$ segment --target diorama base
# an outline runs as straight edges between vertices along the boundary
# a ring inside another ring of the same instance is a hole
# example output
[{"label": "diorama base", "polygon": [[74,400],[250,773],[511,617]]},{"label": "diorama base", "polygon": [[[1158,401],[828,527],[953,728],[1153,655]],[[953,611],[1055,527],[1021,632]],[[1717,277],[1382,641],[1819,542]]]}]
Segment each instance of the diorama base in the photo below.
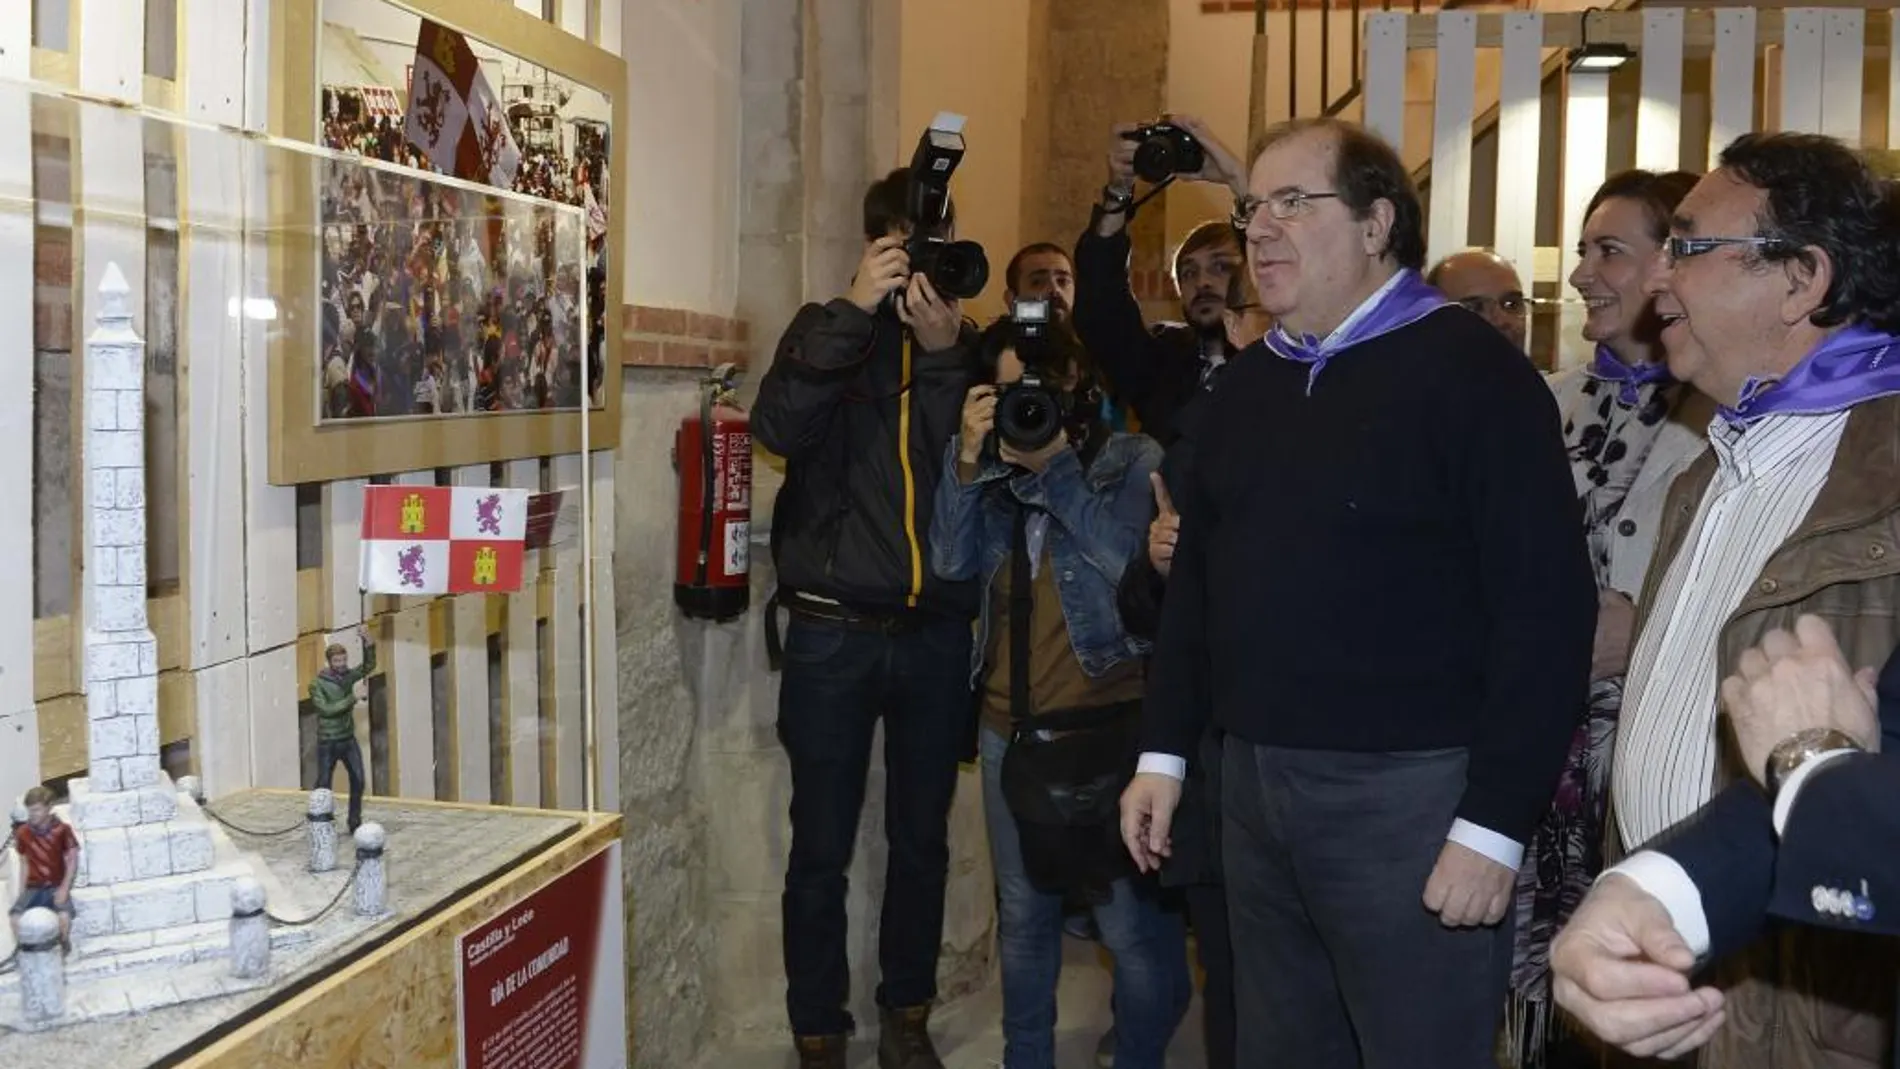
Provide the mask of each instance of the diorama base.
[{"label": "diorama base", "polygon": [[[207,807],[231,843],[249,857],[266,892],[273,947],[270,975],[260,980],[239,980],[229,975],[228,921],[199,923],[156,933],[134,933],[89,939],[66,960],[65,1016],[58,1022],[29,1029],[23,1018],[17,971],[0,972],[0,1065],[37,1065],[130,1067],[173,1064],[214,1038],[332,974],[377,945],[579,829],[581,822],[572,814],[369,798],[363,816],[387,831],[388,910],[379,918],[358,917],[349,888],[355,860],[347,834],[339,834],[338,867],[328,873],[310,874],[304,815],[307,796],[303,792],[251,790],[220,798]],[[0,961],[12,953],[10,935],[0,926]]]}]

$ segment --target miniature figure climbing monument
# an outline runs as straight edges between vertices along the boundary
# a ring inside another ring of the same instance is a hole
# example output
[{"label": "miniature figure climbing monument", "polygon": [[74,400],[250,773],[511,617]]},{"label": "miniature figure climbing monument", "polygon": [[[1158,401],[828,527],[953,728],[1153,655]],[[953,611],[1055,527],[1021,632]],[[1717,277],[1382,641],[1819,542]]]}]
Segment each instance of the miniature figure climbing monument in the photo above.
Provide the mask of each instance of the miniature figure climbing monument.
[{"label": "miniature figure climbing monument", "polygon": [[223,865],[210,822],[189,798],[182,798],[160,765],[157,717],[156,643],[146,618],[146,531],[143,343],[131,327],[127,282],[116,265],[107,265],[102,283],[100,323],[87,342],[84,382],[88,594],[85,639],[85,669],[89,751],[88,776],[70,783],[70,818],[82,838],[79,885],[73,894],[75,950],[109,950],[117,937],[229,920],[231,884],[251,869],[227,850]]}]

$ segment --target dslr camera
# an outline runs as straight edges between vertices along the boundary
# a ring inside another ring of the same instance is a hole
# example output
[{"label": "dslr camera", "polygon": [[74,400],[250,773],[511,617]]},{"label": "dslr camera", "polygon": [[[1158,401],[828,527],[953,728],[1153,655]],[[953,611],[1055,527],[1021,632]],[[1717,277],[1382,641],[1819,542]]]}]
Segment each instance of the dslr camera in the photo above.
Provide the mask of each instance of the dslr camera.
[{"label": "dslr camera", "polygon": [[961,131],[963,118],[945,113],[936,117],[920,138],[910,162],[906,206],[911,235],[905,246],[912,274],[923,274],[942,297],[968,300],[979,295],[989,280],[989,263],[981,245],[973,241],[952,241],[940,235],[949,215],[949,179],[964,155],[965,145]]},{"label": "dslr camera", "polygon": [[1063,395],[1043,380],[1037,350],[1050,327],[1051,307],[1047,300],[1018,299],[1012,306],[1011,319],[1016,337],[1016,351],[1025,368],[1022,379],[998,388],[994,413],[994,428],[997,439],[1021,453],[1032,453],[1045,447],[1062,432],[1065,415]]},{"label": "dslr camera", "polygon": [[1195,174],[1203,168],[1206,161],[1205,150],[1195,137],[1185,129],[1163,118],[1124,133],[1124,138],[1137,143],[1133,164],[1134,172],[1149,184],[1158,184],[1178,174]]}]

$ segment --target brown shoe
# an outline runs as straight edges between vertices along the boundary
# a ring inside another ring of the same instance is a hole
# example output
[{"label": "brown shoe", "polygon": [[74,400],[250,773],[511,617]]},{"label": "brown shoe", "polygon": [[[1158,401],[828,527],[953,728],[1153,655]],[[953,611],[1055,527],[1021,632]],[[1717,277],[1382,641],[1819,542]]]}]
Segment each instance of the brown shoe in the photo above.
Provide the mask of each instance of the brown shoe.
[{"label": "brown shoe", "polygon": [[848,1035],[829,1036],[801,1036],[795,1037],[799,1069],[847,1069]]},{"label": "brown shoe", "polygon": [[928,1033],[931,1006],[927,1004],[896,1010],[881,1010],[881,1031],[878,1049],[878,1069],[945,1069],[935,1050]]}]

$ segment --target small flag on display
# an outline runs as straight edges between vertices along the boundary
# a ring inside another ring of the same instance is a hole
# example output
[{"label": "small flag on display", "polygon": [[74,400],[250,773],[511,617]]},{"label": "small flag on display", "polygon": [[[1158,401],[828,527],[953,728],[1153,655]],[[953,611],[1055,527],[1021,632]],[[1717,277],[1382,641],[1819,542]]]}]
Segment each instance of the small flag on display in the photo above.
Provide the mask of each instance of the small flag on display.
[{"label": "small flag on display", "polygon": [[529,491],[523,489],[374,485],[366,487],[361,550],[360,587],[367,593],[406,595],[481,593],[510,593],[521,589]]}]

